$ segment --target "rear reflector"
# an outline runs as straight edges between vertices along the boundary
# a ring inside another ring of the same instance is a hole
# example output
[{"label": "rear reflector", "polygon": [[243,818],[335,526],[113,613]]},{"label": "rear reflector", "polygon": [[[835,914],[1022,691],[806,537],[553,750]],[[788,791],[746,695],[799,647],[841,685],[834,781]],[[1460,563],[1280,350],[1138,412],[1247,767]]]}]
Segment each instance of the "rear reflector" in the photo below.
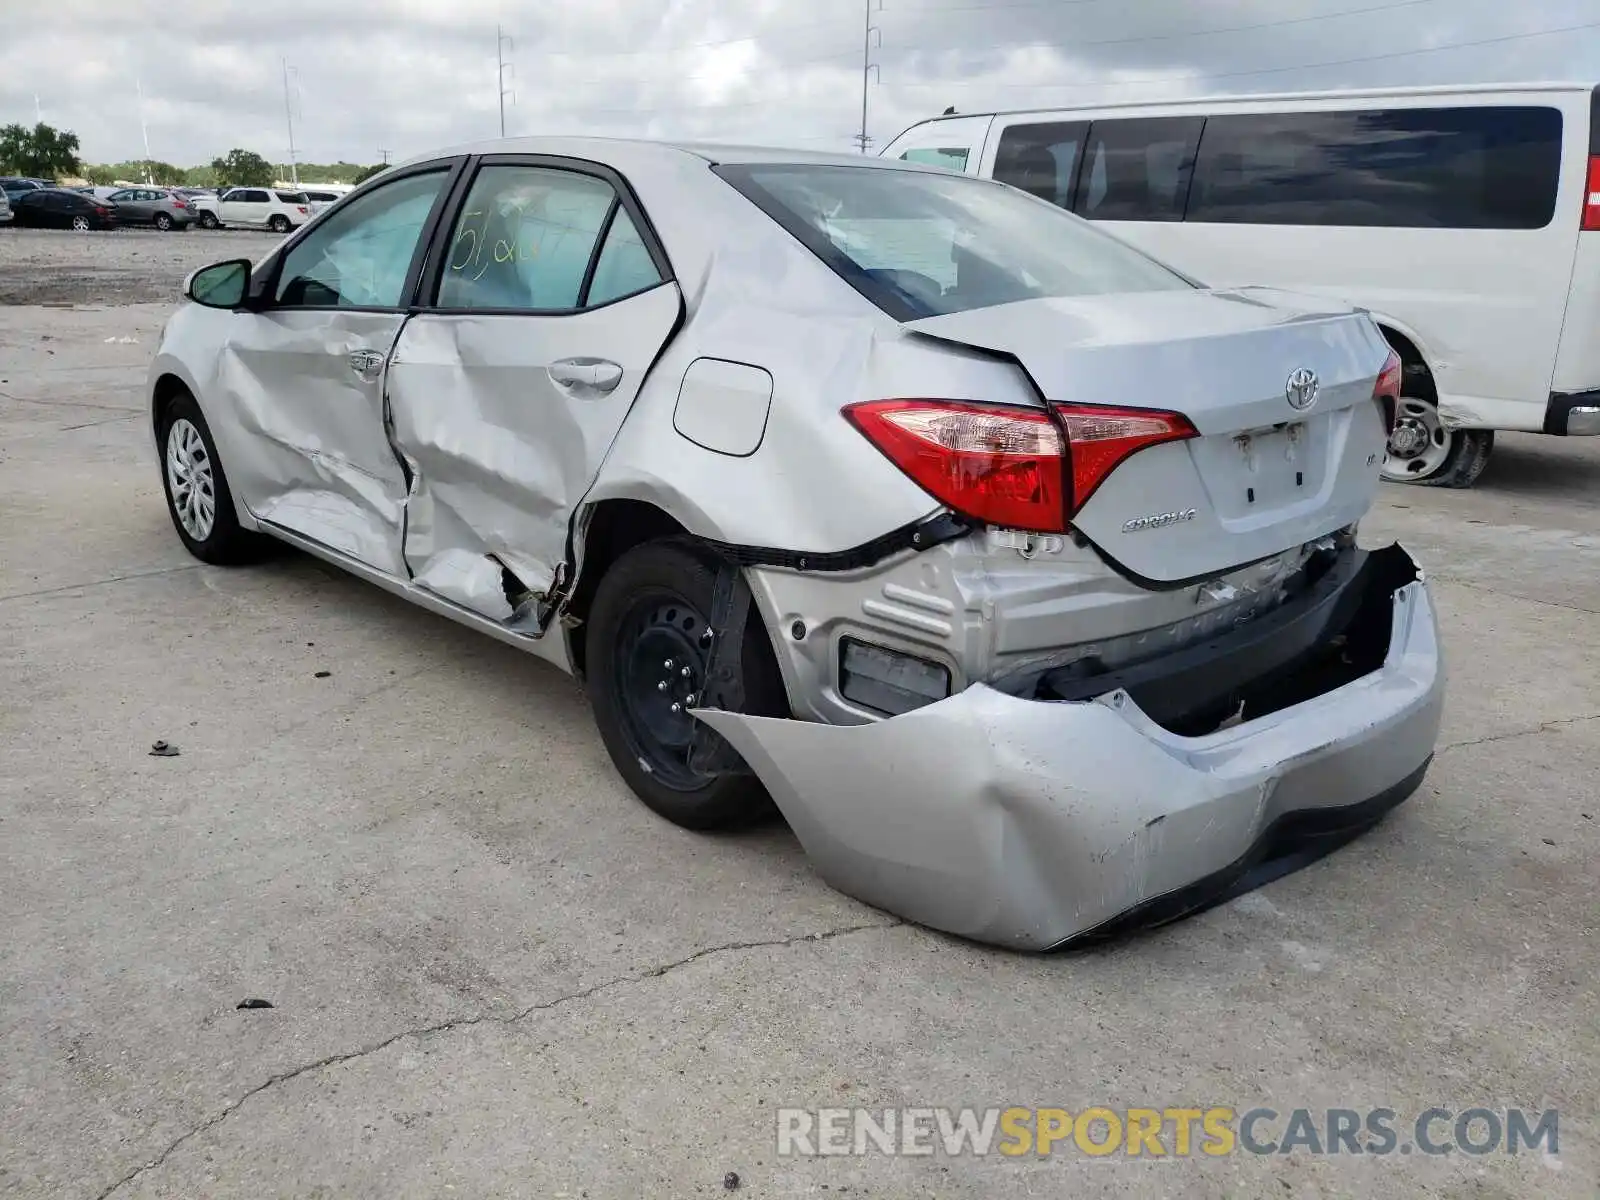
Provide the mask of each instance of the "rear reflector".
[{"label": "rear reflector", "polygon": [[1069,522],[1107,475],[1131,454],[1159,443],[1197,436],[1187,417],[1171,412],[1103,406],[1056,405],[1057,420],[1041,409],[932,399],[870,401],[845,407],[844,414],[869,440],[916,483],[952,510],[992,525],[1030,532],[1065,532]]},{"label": "rear reflector", "polygon": [[1581,226],[1582,231],[1600,231],[1600,154],[1589,157],[1582,215]]}]

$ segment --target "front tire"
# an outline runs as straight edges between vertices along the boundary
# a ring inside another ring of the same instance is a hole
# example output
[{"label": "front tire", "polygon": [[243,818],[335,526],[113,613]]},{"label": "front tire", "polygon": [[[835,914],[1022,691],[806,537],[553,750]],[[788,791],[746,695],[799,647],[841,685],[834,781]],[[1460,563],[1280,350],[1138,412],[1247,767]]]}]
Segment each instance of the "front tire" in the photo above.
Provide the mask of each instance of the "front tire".
[{"label": "front tire", "polygon": [[259,559],[267,539],[239,525],[230,488],[211,433],[195,399],[184,391],[167,404],[157,424],[164,492],[174,527],[191,555],[212,565],[237,565]]},{"label": "front tire", "polygon": [[1493,430],[1450,430],[1445,427],[1433,402],[1414,395],[1400,397],[1394,427],[1387,444],[1382,476],[1387,481],[1459,489],[1471,487],[1483,473],[1493,447]]},{"label": "front tire", "polygon": [[291,227],[289,220],[281,214],[276,214],[269,221],[268,226],[271,231],[276,234],[284,234],[288,233]]},{"label": "front tire", "polygon": [[[717,566],[685,538],[646,542],[624,554],[601,579],[586,626],[586,686],[600,734],[618,772],[649,808],[681,827],[697,830],[732,829],[771,815],[773,806],[764,788],[752,774],[705,774],[690,763],[690,749],[701,723],[687,712],[705,685],[714,635],[709,623]],[[788,701],[774,655],[755,605],[750,606],[741,648],[745,713],[787,718]]]},{"label": "front tire", "polygon": [[216,230],[219,226],[219,222],[217,216],[209,211],[204,211],[200,214],[199,223],[202,229],[207,230]]}]

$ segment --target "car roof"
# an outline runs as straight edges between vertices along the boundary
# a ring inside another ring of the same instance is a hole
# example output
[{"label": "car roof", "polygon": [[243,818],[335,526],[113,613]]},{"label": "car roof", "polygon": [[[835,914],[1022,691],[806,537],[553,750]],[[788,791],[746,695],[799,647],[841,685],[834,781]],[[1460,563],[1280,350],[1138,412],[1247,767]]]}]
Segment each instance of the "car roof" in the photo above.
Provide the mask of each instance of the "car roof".
[{"label": "car roof", "polygon": [[396,166],[405,166],[458,155],[521,154],[579,158],[617,166],[628,159],[693,157],[715,165],[773,163],[848,166],[888,170],[909,170],[948,174],[938,168],[858,154],[806,150],[776,146],[758,146],[704,142],[573,136],[538,136],[488,140],[453,146],[410,158]]}]

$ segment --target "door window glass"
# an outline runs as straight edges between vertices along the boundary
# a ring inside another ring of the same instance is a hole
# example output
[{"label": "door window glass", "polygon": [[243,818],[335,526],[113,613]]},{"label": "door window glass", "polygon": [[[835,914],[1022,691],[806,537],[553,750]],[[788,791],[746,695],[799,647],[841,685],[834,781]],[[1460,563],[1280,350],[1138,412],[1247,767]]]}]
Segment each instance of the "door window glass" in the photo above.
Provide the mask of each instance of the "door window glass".
[{"label": "door window glass", "polygon": [[926,147],[907,150],[900,156],[903,161],[946,168],[954,171],[965,172],[969,158],[969,149],[965,147]]},{"label": "door window glass", "polygon": [[[475,179],[450,240],[437,302],[441,308],[491,308],[548,311],[572,310],[580,305],[583,283],[601,229],[616,197],[610,185],[601,179],[575,172],[538,167],[500,165],[484,167]],[[618,250],[619,263],[627,256],[625,250]]]},{"label": "door window glass", "polygon": [[603,304],[650,288],[661,282],[661,277],[640,234],[625,210],[619,207],[601,249],[586,301],[588,306]]},{"label": "door window glass", "polygon": [[282,305],[393,308],[402,306],[404,286],[424,226],[449,172],[440,170],[403,178],[370,192],[315,228],[286,254],[277,287],[277,300]]},{"label": "door window glass", "polygon": [[1182,219],[1203,119],[1184,117],[1095,121],[1089,129],[1085,173],[1074,207],[1080,215],[1099,220],[1148,221],[1177,221]]},{"label": "door window glass", "polygon": [[1073,183],[1088,126],[1085,122],[1011,125],[1003,131],[999,140],[993,172],[994,178],[1065,208],[1070,208]]}]

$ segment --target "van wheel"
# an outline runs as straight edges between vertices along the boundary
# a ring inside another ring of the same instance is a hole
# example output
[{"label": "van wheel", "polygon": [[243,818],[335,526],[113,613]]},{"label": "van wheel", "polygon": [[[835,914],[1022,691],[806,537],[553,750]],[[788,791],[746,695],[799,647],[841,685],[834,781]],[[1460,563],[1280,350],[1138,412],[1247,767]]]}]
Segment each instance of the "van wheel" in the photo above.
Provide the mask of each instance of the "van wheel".
[{"label": "van wheel", "polygon": [[[645,543],[625,553],[601,578],[586,626],[586,685],[599,731],[616,768],[634,792],[656,813],[683,827],[702,831],[743,826],[773,813],[771,799],[752,774],[707,774],[690,764],[690,749],[702,724],[687,711],[705,686],[714,636],[709,622],[717,568],[689,540],[678,538]],[[774,653],[754,605],[742,634],[744,712],[787,718],[789,707]]]},{"label": "van wheel", "polygon": [[1486,467],[1493,445],[1493,430],[1449,430],[1445,428],[1433,403],[1414,396],[1401,396],[1394,427],[1389,438],[1381,474],[1387,481],[1453,488],[1469,488],[1475,483]]}]

